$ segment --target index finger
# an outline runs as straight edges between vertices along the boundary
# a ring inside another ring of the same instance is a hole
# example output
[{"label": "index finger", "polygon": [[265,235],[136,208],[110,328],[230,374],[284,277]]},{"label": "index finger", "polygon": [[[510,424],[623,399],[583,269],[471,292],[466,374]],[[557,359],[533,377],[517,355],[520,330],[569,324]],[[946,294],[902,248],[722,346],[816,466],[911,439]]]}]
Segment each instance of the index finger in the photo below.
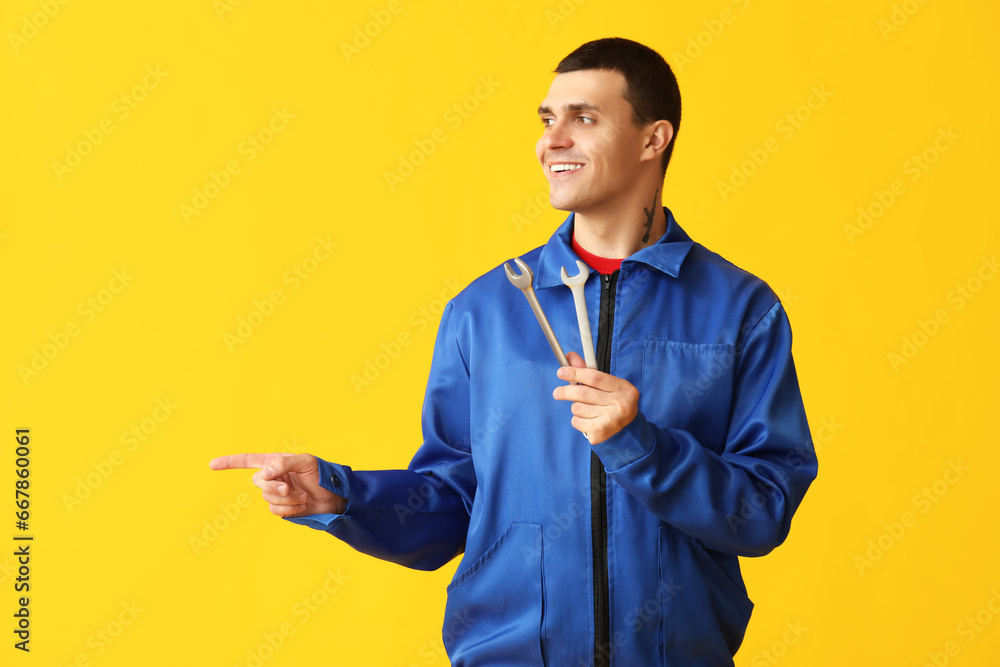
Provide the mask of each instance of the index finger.
[{"label": "index finger", "polygon": [[557,374],[559,378],[568,382],[574,382],[589,386],[604,391],[611,391],[615,388],[614,376],[595,369],[566,366],[558,369]]},{"label": "index finger", "polygon": [[210,469],[215,470],[246,469],[251,469],[262,468],[268,455],[260,453],[245,453],[218,457],[211,460],[209,464]]}]

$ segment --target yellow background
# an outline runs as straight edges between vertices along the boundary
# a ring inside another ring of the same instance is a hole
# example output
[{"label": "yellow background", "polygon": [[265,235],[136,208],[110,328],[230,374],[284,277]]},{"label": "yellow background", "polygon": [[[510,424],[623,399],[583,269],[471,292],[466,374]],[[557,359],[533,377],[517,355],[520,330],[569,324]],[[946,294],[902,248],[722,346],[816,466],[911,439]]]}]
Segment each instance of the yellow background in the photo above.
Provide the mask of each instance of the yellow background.
[{"label": "yellow background", "polygon": [[[986,665],[1000,652],[1000,573],[997,567],[996,333],[1000,285],[988,264],[1000,248],[995,203],[999,10],[993,2],[722,0],[696,3],[593,0],[489,2],[143,2],[12,0],[0,8],[0,126],[4,131],[0,209],[0,434],[0,600],[0,664],[58,665],[445,665],[439,629],[452,565],[424,574],[364,557],[329,536],[271,517],[243,472],[212,473],[209,458],[244,451],[309,451],[360,469],[404,467],[420,441],[419,413],[441,301],[491,267],[544,242],[566,215],[543,206],[547,186],[532,152],[540,127],[535,113],[560,58],[590,38],[625,35],[656,48],[675,66],[685,111],[663,198],[692,237],[770,283],[791,313],[798,373],[820,456],[820,475],[800,509],[788,541],[768,557],[743,562],[756,609],[736,664],[742,665]],[[13,649],[14,429],[32,429],[31,654]],[[277,289],[282,301],[238,344],[226,340]],[[413,155],[420,164],[392,189],[385,178]],[[195,215],[183,215],[205,188],[216,195]],[[879,198],[890,203],[860,228],[858,208],[879,212]],[[271,140],[251,160],[247,137]],[[435,150],[415,154],[437,130]],[[454,104],[477,108],[457,117]],[[294,269],[313,271],[296,284]]]}]

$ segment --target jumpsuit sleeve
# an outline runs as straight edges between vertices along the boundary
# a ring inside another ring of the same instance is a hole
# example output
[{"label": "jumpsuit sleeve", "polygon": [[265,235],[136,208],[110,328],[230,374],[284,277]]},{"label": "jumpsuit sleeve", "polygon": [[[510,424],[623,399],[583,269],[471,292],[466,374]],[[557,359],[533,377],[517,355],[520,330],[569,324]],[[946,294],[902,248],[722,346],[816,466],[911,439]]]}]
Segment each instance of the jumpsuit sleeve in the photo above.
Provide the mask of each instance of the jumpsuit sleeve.
[{"label": "jumpsuit sleeve", "polygon": [[714,550],[744,556],[762,556],[783,542],[789,531],[792,517],[817,473],[817,463],[791,354],[791,329],[781,302],[776,302],[746,336],[734,373],[733,398],[724,448],[720,453],[704,446],[688,431],[652,424],[640,413],[622,431],[593,447],[609,475],[660,519],[685,532]]},{"label": "jumpsuit sleeve", "polygon": [[424,441],[406,470],[358,471],[317,458],[320,468],[320,485],[348,499],[344,514],[320,514],[286,519],[292,522],[328,532],[361,552],[415,569],[428,570],[439,568],[464,551],[476,481],[470,446],[469,372],[458,343],[456,315],[451,301],[444,310],[438,332],[423,409],[422,421]]}]

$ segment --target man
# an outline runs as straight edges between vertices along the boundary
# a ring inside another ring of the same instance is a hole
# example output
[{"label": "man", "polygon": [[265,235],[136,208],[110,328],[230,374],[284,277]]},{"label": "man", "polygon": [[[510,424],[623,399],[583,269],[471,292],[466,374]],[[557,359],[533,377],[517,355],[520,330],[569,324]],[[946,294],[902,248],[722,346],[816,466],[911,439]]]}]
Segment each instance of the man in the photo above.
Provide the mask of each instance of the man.
[{"label": "man", "polygon": [[816,473],[816,462],[791,356],[791,332],[784,309],[767,285],[691,240],[661,202],[661,187],[680,121],[680,98],[675,78],[661,56],[643,45],[617,38],[586,43],[563,60],[538,112],[544,129],[535,150],[549,181],[552,206],[572,212],[547,244],[521,257],[533,269],[536,294],[560,342],[580,340],[573,298],[559,277],[562,266],[574,275],[580,257],[596,271],[584,288],[595,333],[598,369],[588,369],[578,354],[569,353],[570,366],[559,369],[528,305],[499,267],[480,277],[447,305],[440,323],[423,410],[424,442],[406,470],[361,472],[308,455],[244,454],[214,459],[211,468],[261,468],[253,477],[274,514],[331,533],[361,551],[417,569],[435,569],[465,551],[449,589],[443,639],[455,665],[731,665],[753,610],[741,577],[738,556],[764,555],[785,540],[792,516]]}]

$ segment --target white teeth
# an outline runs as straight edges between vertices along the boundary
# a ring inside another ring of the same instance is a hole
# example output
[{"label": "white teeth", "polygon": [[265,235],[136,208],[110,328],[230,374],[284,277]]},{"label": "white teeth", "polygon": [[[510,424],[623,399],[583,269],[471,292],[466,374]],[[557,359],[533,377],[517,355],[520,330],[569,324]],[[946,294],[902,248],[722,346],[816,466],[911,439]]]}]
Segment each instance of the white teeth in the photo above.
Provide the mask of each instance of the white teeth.
[{"label": "white teeth", "polygon": [[559,172],[580,169],[583,165],[578,164],[554,164],[550,169],[554,172]]}]

